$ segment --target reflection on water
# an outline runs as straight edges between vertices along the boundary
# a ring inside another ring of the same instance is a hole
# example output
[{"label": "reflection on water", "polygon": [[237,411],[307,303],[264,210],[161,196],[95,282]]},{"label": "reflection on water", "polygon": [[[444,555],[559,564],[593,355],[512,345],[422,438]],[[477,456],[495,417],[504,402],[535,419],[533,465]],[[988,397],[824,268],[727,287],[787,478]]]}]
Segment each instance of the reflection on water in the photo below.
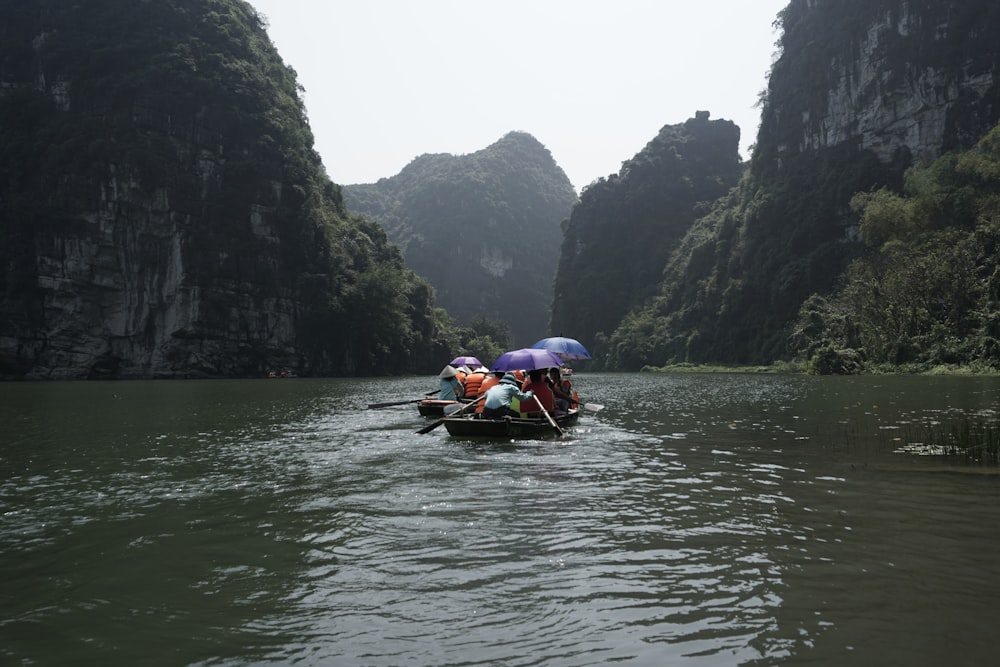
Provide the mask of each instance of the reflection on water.
[{"label": "reflection on water", "polygon": [[443,428],[416,436],[424,422],[412,405],[367,411],[367,403],[415,398],[433,387],[433,379],[41,384],[0,385],[0,423],[6,436],[0,457],[0,559],[7,583],[0,594],[0,655],[10,664],[138,664],[162,654],[166,664],[562,665],[886,664],[989,664],[1000,649],[991,630],[1000,602],[1000,565],[996,563],[997,477],[940,473],[938,462],[893,454],[894,428],[948,412],[994,410],[998,380],[968,378],[823,378],[728,375],[579,375],[573,378],[584,399],[606,405],[558,441],[488,443],[450,438]]}]

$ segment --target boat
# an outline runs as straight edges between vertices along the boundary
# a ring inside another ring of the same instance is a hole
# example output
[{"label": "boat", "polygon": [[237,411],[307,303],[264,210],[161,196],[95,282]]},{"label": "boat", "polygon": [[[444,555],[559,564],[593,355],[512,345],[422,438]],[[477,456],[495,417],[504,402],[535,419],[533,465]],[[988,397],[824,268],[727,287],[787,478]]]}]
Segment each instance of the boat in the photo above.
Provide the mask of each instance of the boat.
[{"label": "boat", "polygon": [[[549,420],[543,417],[531,418],[521,418],[509,417],[498,419],[485,419],[478,416],[443,417],[443,423],[450,436],[496,439],[543,439],[558,435]],[[579,409],[571,409],[568,413],[557,415],[555,421],[561,429],[576,424],[579,418]]]},{"label": "boat", "polygon": [[420,416],[428,417],[444,417],[444,408],[449,405],[454,405],[459,403],[459,401],[453,400],[425,399],[417,403]]}]

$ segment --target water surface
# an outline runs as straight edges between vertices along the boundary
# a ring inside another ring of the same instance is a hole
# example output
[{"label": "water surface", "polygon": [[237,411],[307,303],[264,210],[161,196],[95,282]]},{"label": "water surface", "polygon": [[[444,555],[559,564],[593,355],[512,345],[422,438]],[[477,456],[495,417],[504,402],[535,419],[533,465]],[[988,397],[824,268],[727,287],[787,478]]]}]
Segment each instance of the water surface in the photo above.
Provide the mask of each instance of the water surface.
[{"label": "water surface", "polygon": [[367,403],[417,398],[434,387],[434,378],[0,384],[0,572],[0,662],[5,664],[354,665],[738,665],[743,664],[978,665],[995,663],[1000,647],[993,630],[1000,611],[998,479],[994,469],[893,452],[927,423],[996,411],[999,380],[991,378],[823,378],[735,375],[628,375],[579,373],[574,380],[584,400],[606,405],[558,440],[535,442],[470,442],[449,437],[443,428],[416,436],[425,421],[412,405],[368,411]]}]

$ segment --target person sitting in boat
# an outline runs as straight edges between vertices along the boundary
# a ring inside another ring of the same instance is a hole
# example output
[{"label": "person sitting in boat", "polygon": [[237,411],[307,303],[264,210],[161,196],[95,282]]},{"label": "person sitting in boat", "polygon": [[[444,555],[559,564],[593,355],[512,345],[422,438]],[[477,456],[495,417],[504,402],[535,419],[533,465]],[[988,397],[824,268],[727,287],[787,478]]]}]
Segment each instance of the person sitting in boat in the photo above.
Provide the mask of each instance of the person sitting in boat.
[{"label": "person sitting in boat", "polygon": [[531,391],[523,392],[515,376],[507,372],[500,380],[498,384],[490,388],[485,394],[484,407],[481,418],[496,419],[508,416],[516,417],[520,414],[511,409],[511,400],[516,397],[522,402],[532,399],[534,395]]},{"label": "person sitting in boat", "polygon": [[563,378],[558,367],[549,368],[548,378],[557,408],[561,412],[565,413],[576,403],[572,389],[572,383],[568,380]]},{"label": "person sitting in boat", "polygon": [[[495,371],[486,376],[479,388],[479,395],[482,396],[486,394],[488,390],[498,384],[505,373],[502,371]],[[477,406],[476,413],[480,415],[484,410],[484,402],[480,401]]]},{"label": "person sitting in boat", "polygon": [[439,375],[440,381],[440,388],[438,400],[446,400],[456,401],[462,398],[464,391],[463,385],[459,379],[457,370],[450,365],[446,365]]},{"label": "person sitting in boat", "polygon": [[538,406],[550,413],[554,412],[555,408],[555,401],[552,390],[547,381],[544,371],[540,370],[531,370],[528,375],[528,379],[522,387],[523,391],[534,393],[535,400],[529,403],[521,402],[521,410],[525,416],[531,417],[542,416]]}]

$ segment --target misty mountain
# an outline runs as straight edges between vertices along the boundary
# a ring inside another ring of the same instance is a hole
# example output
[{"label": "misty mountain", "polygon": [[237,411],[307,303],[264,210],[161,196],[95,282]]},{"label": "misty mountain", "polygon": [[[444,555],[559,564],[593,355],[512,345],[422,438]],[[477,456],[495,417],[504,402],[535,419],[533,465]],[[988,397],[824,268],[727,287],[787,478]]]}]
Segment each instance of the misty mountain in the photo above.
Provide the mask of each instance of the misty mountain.
[{"label": "misty mountain", "polygon": [[417,157],[398,174],[371,184],[343,186],[345,200],[350,211],[371,217],[386,229],[389,239],[401,246],[407,266],[426,278],[434,287],[437,302],[462,324],[480,316],[509,323],[514,347],[529,345],[547,334],[553,285],[562,237],[561,226],[578,197],[567,177],[544,146],[528,133],[511,132],[490,146],[468,155],[428,154]]}]

